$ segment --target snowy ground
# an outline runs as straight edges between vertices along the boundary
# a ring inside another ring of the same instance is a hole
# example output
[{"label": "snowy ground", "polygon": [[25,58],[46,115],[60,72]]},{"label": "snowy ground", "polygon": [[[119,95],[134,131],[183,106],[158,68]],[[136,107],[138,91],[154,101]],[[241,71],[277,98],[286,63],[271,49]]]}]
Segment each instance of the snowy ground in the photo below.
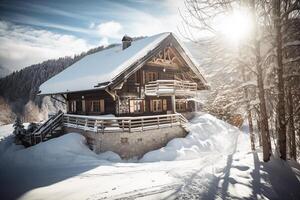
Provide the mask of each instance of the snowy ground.
[{"label": "snowy ground", "polygon": [[251,152],[249,148],[249,141],[247,133],[243,132],[209,115],[205,114],[197,116],[190,124],[191,133],[185,138],[172,140],[166,147],[148,153],[141,160],[121,161],[117,155],[110,152],[98,155],[89,150],[85,144],[85,140],[80,134],[72,133],[26,149],[12,144],[13,139],[11,135],[12,129],[11,125],[0,127],[0,174],[0,185],[1,199],[90,199],[199,199],[300,199],[300,167],[295,163],[286,163],[274,158],[268,163],[261,162],[261,152]]}]

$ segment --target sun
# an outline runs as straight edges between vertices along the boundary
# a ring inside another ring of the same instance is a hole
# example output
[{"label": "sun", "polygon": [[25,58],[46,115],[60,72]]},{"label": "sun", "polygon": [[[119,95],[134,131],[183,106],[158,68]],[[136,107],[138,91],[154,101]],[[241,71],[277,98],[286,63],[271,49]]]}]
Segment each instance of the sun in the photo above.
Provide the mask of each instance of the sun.
[{"label": "sun", "polygon": [[253,24],[251,18],[250,12],[248,12],[245,10],[237,10],[228,15],[220,17],[217,23],[217,30],[224,36],[232,41],[236,41],[237,42],[246,38],[250,35],[252,28]]}]

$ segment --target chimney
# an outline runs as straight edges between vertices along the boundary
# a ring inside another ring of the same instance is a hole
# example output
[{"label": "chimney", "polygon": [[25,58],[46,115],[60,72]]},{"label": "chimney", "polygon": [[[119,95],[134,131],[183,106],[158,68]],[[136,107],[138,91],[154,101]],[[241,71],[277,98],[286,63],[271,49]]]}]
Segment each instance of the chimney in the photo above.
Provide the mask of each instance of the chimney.
[{"label": "chimney", "polygon": [[123,50],[129,47],[130,45],[131,47],[131,42],[133,41],[132,38],[126,35],[122,38],[122,48]]}]

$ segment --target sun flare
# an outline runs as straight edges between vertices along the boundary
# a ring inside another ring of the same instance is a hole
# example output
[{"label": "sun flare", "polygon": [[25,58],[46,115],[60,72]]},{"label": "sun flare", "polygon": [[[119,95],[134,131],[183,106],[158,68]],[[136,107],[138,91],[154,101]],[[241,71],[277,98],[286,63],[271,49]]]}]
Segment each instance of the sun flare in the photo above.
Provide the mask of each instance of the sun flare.
[{"label": "sun flare", "polygon": [[239,41],[246,38],[250,34],[252,27],[252,22],[251,17],[249,12],[243,10],[241,11],[235,11],[231,14],[226,16],[221,17],[218,23],[218,29],[221,33],[223,35],[233,41]]}]

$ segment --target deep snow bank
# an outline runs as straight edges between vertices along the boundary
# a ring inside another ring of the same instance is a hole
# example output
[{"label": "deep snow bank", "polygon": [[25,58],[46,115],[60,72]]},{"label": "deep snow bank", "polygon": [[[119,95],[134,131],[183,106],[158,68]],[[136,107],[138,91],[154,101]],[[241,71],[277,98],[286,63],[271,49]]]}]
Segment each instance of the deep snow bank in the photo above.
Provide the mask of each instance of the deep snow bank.
[{"label": "deep snow bank", "polygon": [[12,143],[10,138],[7,138],[7,144],[10,140],[10,145],[5,144],[9,147],[0,155],[1,164],[0,162],[0,167],[11,166],[9,165],[18,166],[38,166],[42,167],[47,166],[51,166],[56,167],[68,165],[81,165],[100,164],[99,161],[98,156],[87,147],[85,138],[81,135],[76,133],[70,133],[57,138],[52,139],[46,142],[40,143],[36,145],[29,148],[23,149],[17,148],[22,145],[16,145]]},{"label": "deep snow bank", "polygon": [[221,153],[228,154],[232,153],[236,145],[236,141],[237,137],[240,132],[239,129],[231,125],[208,114],[200,114],[191,121],[189,125],[190,133],[184,138],[177,138],[172,140],[164,147],[154,151],[152,151],[144,155],[140,161],[143,162],[165,161],[178,160],[184,160],[198,158],[202,154],[215,151]]},{"label": "deep snow bank", "polygon": [[[12,133],[12,127],[1,127],[0,132],[5,133],[6,138],[0,142],[0,167],[19,166],[41,166],[39,167],[51,166],[58,167],[68,165],[74,166],[83,165],[97,165],[110,162],[122,162],[121,158],[116,154],[112,152],[107,152],[97,155],[87,147],[85,138],[81,135],[76,133],[72,133],[61,136],[61,137],[52,139],[29,148],[24,149],[21,145],[15,145],[13,142],[13,136],[8,134],[7,133],[10,128]],[[237,136],[240,132],[237,128],[230,125],[223,121],[219,120],[208,114],[200,114],[189,123],[190,132],[186,138],[179,138],[171,140],[166,147],[145,154],[139,162],[171,161],[174,160],[185,160],[198,158],[202,155],[211,152],[217,152],[226,154],[230,154],[234,149]]]}]

